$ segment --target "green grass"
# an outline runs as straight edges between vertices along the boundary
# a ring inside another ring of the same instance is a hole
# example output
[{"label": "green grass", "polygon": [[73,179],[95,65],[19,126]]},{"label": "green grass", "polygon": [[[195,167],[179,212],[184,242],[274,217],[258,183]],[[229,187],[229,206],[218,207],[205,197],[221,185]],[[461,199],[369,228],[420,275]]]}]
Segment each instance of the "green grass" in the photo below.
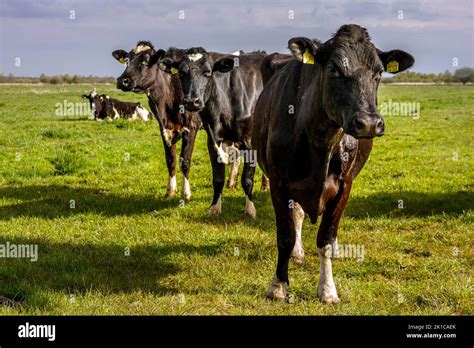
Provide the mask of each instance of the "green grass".
[{"label": "green grass", "polygon": [[[84,116],[55,116],[55,105],[64,101],[81,102],[80,95],[91,90],[92,86],[0,86],[0,243],[38,244],[38,262],[21,259],[0,258],[0,314],[124,314],[363,315],[388,314],[429,315],[474,314],[474,305],[471,279],[473,267],[473,170],[474,88],[458,86],[381,86],[378,101],[420,102],[422,116],[416,120],[409,116],[386,116],[386,136],[376,140],[370,160],[354,184],[352,195],[339,228],[339,243],[364,245],[365,257],[363,263],[350,258],[333,260],[333,269],[341,303],[337,305],[322,305],[316,297],[319,263],[315,247],[316,227],[305,221],[303,240],[306,252],[304,265],[290,264],[290,290],[294,303],[271,303],[263,298],[275,270],[276,248],[274,217],[268,192],[260,192],[260,171],[256,176],[255,204],[258,216],[253,222],[243,215],[244,197],[241,189],[224,189],[223,216],[214,219],[207,216],[212,193],[212,180],[203,131],[198,135],[191,172],[192,200],[181,208],[179,198],[164,199],[167,174],[157,122],[91,122]],[[111,85],[98,85],[98,91],[125,100],[146,102],[145,96],[120,92]],[[404,208],[397,208],[402,199]]]}]

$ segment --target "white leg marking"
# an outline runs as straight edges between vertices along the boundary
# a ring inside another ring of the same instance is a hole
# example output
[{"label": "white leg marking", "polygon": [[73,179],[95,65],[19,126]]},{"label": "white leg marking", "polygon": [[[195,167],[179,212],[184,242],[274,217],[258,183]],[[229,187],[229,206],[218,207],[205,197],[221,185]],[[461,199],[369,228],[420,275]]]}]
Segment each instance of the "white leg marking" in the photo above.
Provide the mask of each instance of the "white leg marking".
[{"label": "white leg marking", "polygon": [[302,225],[304,220],[305,214],[301,206],[296,202],[293,209],[293,216],[292,216],[296,232],[296,238],[294,247],[291,254],[291,258],[297,263],[302,263],[304,259],[304,251],[302,243]]},{"label": "white leg marking", "polygon": [[241,157],[239,156],[232,162],[228,180],[227,185],[228,188],[235,188],[237,184],[238,178],[239,167],[241,162]]},{"label": "white leg marking", "polygon": [[280,281],[277,277],[276,275],[275,275],[267,291],[267,296],[266,294],[267,299],[284,301],[286,298],[288,290],[288,283]]},{"label": "white leg marking", "polygon": [[166,196],[174,196],[177,192],[177,185],[176,176],[171,176],[173,177],[169,177],[168,188],[167,187],[167,192]]},{"label": "white leg marking", "polygon": [[219,216],[222,212],[222,203],[221,196],[219,196],[217,203],[214,205],[212,205],[209,211],[209,215],[212,216]]},{"label": "white leg marking", "polygon": [[229,164],[229,155],[223,150],[222,145],[222,143],[219,147],[215,142],[214,147],[218,154],[218,162],[221,163],[225,164]]},{"label": "white leg marking", "polygon": [[168,147],[171,147],[172,144],[173,130],[168,129],[164,129],[163,131],[163,135],[165,142]]},{"label": "white leg marking", "polygon": [[339,303],[339,300],[334,282],[332,272],[332,264],[331,260],[332,254],[332,246],[333,245],[329,244],[319,249],[320,259],[320,278],[318,288],[318,296],[321,301],[325,303]]},{"label": "white leg marking", "polygon": [[114,115],[113,119],[117,119],[121,117],[120,116],[116,109],[114,108],[116,107],[113,107]]},{"label": "white leg marking", "polygon": [[183,175],[183,179],[181,197],[186,201],[188,201],[189,200],[191,196],[191,192],[189,180],[185,177]]}]

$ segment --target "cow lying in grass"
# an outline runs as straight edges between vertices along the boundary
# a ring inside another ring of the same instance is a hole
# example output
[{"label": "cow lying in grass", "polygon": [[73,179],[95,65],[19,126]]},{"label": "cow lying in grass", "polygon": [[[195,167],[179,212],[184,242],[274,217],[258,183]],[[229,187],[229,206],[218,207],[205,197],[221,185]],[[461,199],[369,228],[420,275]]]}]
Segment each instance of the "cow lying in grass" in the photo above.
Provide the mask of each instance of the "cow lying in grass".
[{"label": "cow lying in grass", "polygon": [[103,94],[99,95],[94,87],[94,90],[87,95],[82,95],[83,98],[89,100],[90,106],[95,120],[99,121],[116,119],[121,118],[132,120],[140,119],[144,121],[149,121],[149,112],[138,103],[125,102],[115,99]]}]

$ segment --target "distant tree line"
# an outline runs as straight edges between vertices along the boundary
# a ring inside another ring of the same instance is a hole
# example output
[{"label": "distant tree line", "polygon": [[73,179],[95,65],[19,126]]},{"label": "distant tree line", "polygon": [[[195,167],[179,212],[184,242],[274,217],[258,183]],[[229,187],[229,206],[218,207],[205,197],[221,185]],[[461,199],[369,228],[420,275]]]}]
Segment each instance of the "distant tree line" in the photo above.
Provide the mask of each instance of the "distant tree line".
[{"label": "distant tree line", "polygon": [[382,81],[384,83],[422,82],[427,83],[444,83],[448,84],[453,83],[460,83],[465,84],[469,82],[474,82],[474,68],[468,67],[463,67],[456,70],[452,73],[448,70],[442,73],[432,73],[428,74],[420,73],[409,71],[403,72],[392,77],[383,78]]},{"label": "distant tree line", "polygon": [[0,83],[34,83],[57,84],[68,84],[91,83],[110,83],[114,84],[116,82],[116,78],[110,76],[104,77],[73,75],[66,74],[62,75],[55,75],[51,76],[42,74],[38,77],[18,77],[11,74],[7,75],[0,74]]},{"label": "distant tree line", "polygon": [[[442,73],[431,73],[427,74],[409,71],[403,72],[392,77],[387,77],[382,79],[382,83],[397,83],[410,82],[433,83],[460,83],[465,84],[469,82],[474,83],[474,68],[468,67],[464,67],[457,69],[452,73],[447,70]],[[0,74],[0,83],[34,83],[57,84],[68,84],[89,83],[93,84],[102,83],[109,83],[113,84],[116,82],[116,78],[111,76],[105,77],[70,75],[57,75],[51,76],[42,74],[38,77],[18,77],[11,75],[4,75]]]}]

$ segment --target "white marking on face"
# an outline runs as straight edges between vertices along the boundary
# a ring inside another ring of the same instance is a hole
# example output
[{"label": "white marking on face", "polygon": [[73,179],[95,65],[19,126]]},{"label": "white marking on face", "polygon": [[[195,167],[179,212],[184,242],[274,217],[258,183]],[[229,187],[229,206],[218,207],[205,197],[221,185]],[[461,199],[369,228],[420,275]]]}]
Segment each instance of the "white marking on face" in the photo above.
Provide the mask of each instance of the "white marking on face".
[{"label": "white marking on face", "polygon": [[134,53],[137,54],[144,51],[152,49],[151,48],[151,47],[147,45],[140,45],[138,46],[134,49],[133,50]]},{"label": "white marking on face", "polygon": [[293,211],[292,213],[292,217],[294,224],[296,234],[296,238],[294,247],[292,251],[291,256],[296,263],[302,263],[304,258],[304,251],[302,243],[302,227],[305,215],[305,214],[302,208],[298,203],[294,203]]},{"label": "white marking on face", "polygon": [[193,54],[189,54],[188,56],[189,60],[193,61],[194,62],[195,62],[203,57],[203,54],[199,53],[195,53]]},{"label": "white marking on face", "polygon": [[90,94],[90,95],[93,99],[96,95],[97,97],[97,93],[94,89]]},{"label": "white marking on face", "polygon": [[332,273],[332,263],[331,259],[332,255],[332,246],[333,245],[329,244],[319,249],[320,259],[320,278],[318,286],[318,295],[319,299],[323,302],[330,303],[339,303],[339,299],[337,293]]}]

